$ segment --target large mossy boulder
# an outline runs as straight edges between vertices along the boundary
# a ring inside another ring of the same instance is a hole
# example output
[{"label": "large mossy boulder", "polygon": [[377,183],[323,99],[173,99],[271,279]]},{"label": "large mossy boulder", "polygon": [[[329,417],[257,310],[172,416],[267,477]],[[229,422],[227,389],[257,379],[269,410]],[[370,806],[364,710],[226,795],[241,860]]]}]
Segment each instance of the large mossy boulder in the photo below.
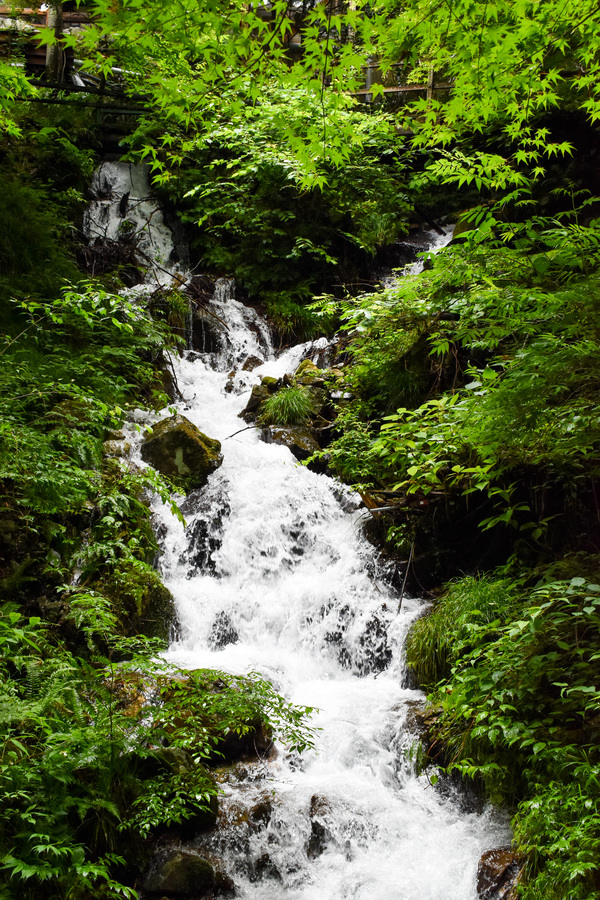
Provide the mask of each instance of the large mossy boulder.
[{"label": "large mossy boulder", "polygon": [[143,886],[145,891],[151,894],[202,897],[211,893],[215,883],[215,870],[209,861],[193,852],[174,850],[158,869],[148,875]]},{"label": "large mossy boulder", "polygon": [[209,477],[222,463],[221,445],[219,441],[204,434],[184,416],[178,414],[158,423],[142,443],[141,455],[143,459],[168,478],[179,488],[187,493],[205,485]]}]

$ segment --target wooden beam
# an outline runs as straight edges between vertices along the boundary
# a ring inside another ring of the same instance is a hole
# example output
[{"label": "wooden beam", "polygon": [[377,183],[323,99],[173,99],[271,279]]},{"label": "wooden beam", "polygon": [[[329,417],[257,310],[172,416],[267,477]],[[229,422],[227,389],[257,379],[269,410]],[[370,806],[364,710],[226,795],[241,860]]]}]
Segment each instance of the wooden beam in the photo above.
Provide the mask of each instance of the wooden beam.
[{"label": "wooden beam", "polygon": [[[429,85],[419,85],[410,84],[406,85],[383,87],[383,93],[406,93],[419,91],[426,92],[429,90]],[[435,84],[432,90],[444,90],[451,89],[454,85],[448,82]],[[373,94],[373,88],[368,89],[362,89],[352,92],[353,95],[357,96],[369,94]]]}]

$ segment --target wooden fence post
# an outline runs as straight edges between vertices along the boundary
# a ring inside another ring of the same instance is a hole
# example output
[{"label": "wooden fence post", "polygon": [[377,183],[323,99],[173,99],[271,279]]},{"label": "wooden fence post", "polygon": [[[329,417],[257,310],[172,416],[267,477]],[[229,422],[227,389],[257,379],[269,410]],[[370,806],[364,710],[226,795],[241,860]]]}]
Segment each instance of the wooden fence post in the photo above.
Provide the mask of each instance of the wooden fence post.
[{"label": "wooden fence post", "polygon": [[434,70],[432,66],[429,71],[428,79],[427,92],[427,99],[428,101],[433,99],[434,91]]},{"label": "wooden fence post", "polygon": [[48,6],[46,17],[47,21],[47,27],[54,30],[55,43],[47,45],[46,50],[46,76],[49,81],[60,83],[64,80],[65,61],[64,56],[64,51],[61,42],[63,27],[63,12],[61,0],[51,0]]}]

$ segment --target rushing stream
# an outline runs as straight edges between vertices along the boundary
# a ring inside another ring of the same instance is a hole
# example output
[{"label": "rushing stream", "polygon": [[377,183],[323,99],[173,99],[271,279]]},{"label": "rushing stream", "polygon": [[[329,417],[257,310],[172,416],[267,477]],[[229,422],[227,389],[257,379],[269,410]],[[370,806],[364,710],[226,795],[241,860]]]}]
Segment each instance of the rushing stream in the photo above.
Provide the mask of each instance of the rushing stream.
[{"label": "rushing stream", "polygon": [[[237,673],[257,670],[291,701],[316,708],[316,749],[299,757],[280,747],[274,758],[233,768],[224,782],[219,825],[211,835],[198,838],[196,845],[224,860],[239,897],[284,900],[475,900],[477,862],[482,851],[508,842],[506,825],[489,811],[465,813],[458,799],[431,786],[425,774],[417,777],[407,751],[414,740],[406,721],[412,708],[424,698],[420,692],[403,687],[402,644],[409,625],[422,611],[423,601],[405,598],[398,612],[398,595],[388,584],[376,550],[362,537],[360,498],[331,479],[300,466],[286,447],[262,442],[259,429],[246,429],[238,416],[260,375],[282,375],[324,346],[303,345],[276,357],[266,323],[232,297],[232,281],[220,280],[212,306],[227,326],[221,351],[208,354],[189,352],[173,362],[183,399],[177,408],[205,433],[222,441],[224,461],[206,487],[183,500],[186,528],[157,503],[163,549],[160,563],[165,582],[176,598],[180,627],[167,655],[187,668],[214,667]],[[250,355],[265,362],[248,373],[241,366]],[[120,187],[114,182],[112,203],[118,208]],[[167,251],[162,243],[161,265],[168,265]],[[138,419],[152,424],[163,415]]]}]

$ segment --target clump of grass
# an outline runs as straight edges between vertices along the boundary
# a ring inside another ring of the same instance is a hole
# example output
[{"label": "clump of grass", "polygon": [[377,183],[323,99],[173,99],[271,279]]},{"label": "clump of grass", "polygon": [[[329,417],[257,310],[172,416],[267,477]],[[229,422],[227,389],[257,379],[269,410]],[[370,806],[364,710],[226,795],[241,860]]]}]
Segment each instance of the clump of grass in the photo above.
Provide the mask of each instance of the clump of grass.
[{"label": "clump of grass", "polygon": [[431,613],[417,620],[410,630],[406,644],[406,661],[409,668],[413,670],[421,687],[431,690],[440,681],[449,677],[459,648],[469,639],[469,630],[498,619],[504,620],[515,600],[515,586],[511,581],[487,576],[475,577],[467,576],[450,583],[446,592],[437,603]]},{"label": "clump of grass", "polygon": [[265,400],[259,418],[260,423],[286,426],[306,424],[314,412],[314,404],[313,399],[307,390],[299,386],[289,386],[283,388]]}]

